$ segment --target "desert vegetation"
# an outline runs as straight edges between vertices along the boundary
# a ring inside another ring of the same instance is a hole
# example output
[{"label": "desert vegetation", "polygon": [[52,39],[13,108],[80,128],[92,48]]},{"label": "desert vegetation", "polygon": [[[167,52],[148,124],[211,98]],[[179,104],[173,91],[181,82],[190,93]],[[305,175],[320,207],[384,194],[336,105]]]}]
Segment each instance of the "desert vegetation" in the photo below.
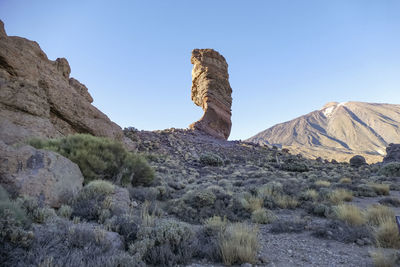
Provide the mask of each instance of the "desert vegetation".
[{"label": "desert vegetation", "polygon": [[[391,194],[398,180],[391,175],[382,175],[382,167],[367,165],[357,168],[345,163],[329,163],[305,159],[279,150],[242,143],[231,145],[217,145],[205,139],[197,146],[193,140],[203,137],[184,133],[179,130],[148,132],[126,129],[125,133],[136,145],[136,150],[128,151],[119,142],[87,135],[78,135],[57,139],[28,141],[37,148],[52,150],[68,158],[79,166],[84,177],[84,186],[75,196],[65,200],[59,207],[54,209],[44,204],[41,200],[23,196],[12,197],[0,187],[0,203],[2,242],[1,260],[9,265],[27,264],[56,266],[65,262],[75,266],[123,266],[173,266],[194,263],[234,265],[244,263],[264,265],[275,255],[265,255],[264,245],[274,239],[286,235],[314,238],[314,242],[338,242],[344,246],[355,244],[370,256],[369,261],[377,266],[393,266],[396,262],[389,250],[400,248],[400,239],[394,217],[394,209],[399,206],[400,200]],[[356,201],[377,199],[374,204],[359,206]]]}]

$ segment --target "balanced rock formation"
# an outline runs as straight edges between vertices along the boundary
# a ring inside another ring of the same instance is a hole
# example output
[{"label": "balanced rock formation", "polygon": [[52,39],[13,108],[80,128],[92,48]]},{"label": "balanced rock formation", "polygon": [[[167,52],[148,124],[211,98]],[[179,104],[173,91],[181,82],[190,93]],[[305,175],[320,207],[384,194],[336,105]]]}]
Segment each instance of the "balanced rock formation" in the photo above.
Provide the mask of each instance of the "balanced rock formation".
[{"label": "balanced rock formation", "polygon": [[4,24],[0,20],[0,139],[7,144],[17,143],[34,136],[36,137],[49,138],[62,136],[75,133],[88,133],[98,136],[103,136],[115,139],[121,139],[123,135],[121,128],[91,104],[93,100],[85,86],[73,78],[69,78],[71,70],[67,60],[63,58],[59,58],[54,61],[49,60],[36,42],[19,37],[7,35],[4,29]]},{"label": "balanced rock formation", "polygon": [[63,203],[78,193],[82,186],[84,179],[78,165],[66,158],[52,151],[40,150],[34,148],[30,146],[24,146],[19,148],[15,148],[0,141],[0,184],[9,192],[16,195],[26,195],[36,198],[53,207],[58,207]]},{"label": "balanced rock formation", "polygon": [[201,106],[204,111],[203,117],[198,121],[188,126],[192,129],[199,130],[217,138],[224,139],[228,139],[231,129],[231,118],[232,90],[229,83],[228,65],[224,57],[216,51],[212,49],[195,49],[192,51],[191,62],[193,65],[192,78],[191,98],[196,105]]},{"label": "balanced rock formation", "polygon": [[395,144],[391,143],[386,149],[386,155],[383,160],[384,163],[395,162],[400,162],[400,144]]}]

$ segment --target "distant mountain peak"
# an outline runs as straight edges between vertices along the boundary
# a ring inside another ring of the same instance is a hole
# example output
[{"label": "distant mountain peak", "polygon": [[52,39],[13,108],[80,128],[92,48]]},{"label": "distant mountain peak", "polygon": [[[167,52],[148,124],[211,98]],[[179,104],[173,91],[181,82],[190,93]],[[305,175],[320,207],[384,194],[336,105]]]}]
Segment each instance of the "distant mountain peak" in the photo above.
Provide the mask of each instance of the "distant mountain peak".
[{"label": "distant mountain peak", "polygon": [[247,140],[252,142],[266,144],[274,144],[288,148],[294,153],[300,153],[307,157],[312,158],[320,157],[328,159],[334,159],[340,161],[346,161],[356,154],[363,155],[370,163],[382,160],[386,146],[390,143],[400,143],[400,105],[358,102],[350,101],[352,102],[328,102],[319,110],[314,111],[287,122],[281,123],[261,132]]},{"label": "distant mountain peak", "polygon": [[342,103],[336,102],[327,102],[329,103],[325,104],[321,110],[325,117],[329,117],[332,116],[332,115],[338,107],[345,106],[350,102],[340,102]]}]

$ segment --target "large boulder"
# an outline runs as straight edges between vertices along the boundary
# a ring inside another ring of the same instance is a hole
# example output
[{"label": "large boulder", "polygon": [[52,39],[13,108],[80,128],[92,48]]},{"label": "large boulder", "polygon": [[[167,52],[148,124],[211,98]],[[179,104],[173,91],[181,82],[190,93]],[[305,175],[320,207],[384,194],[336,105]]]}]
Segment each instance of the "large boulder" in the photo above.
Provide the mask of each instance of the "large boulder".
[{"label": "large boulder", "polygon": [[353,156],[349,161],[350,165],[353,167],[359,167],[367,164],[366,161],[366,160],[363,156],[359,155],[355,155],[357,156]]},{"label": "large boulder", "polygon": [[78,166],[66,158],[54,152],[36,149],[30,146],[24,146],[19,148],[15,148],[0,141],[0,184],[13,194],[30,196],[36,198],[53,207],[58,207],[65,201],[76,195],[82,187],[84,179]]},{"label": "large boulder", "polygon": [[0,139],[9,145],[20,142],[31,137],[38,137],[47,138],[58,137],[76,133],[89,133],[96,136],[102,136],[121,140],[123,135],[121,128],[95,107],[91,104],[93,100],[85,85],[70,76],[71,69],[66,58],[59,58],[54,61],[48,59],[37,43],[20,37],[6,35],[3,24],[0,20]]},{"label": "large boulder", "polygon": [[228,139],[231,129],[231,120],[232,90],[229,83],[228,65],[224,57],[216,51],[212,49],[194,49],[192,52],[191,63],[193,64],[191,98],[196,105],[201,106],[204,111],[203,117],[198,121],[190,125],[189,128],[199,130],[217,138],[224,139]]},{"label": "large boulder", "polygon": [[386,153],[387,153],[383,160],[384,163],[395,162],[400,162],[400,144],[395,144],[391,143],[386,149]]}]

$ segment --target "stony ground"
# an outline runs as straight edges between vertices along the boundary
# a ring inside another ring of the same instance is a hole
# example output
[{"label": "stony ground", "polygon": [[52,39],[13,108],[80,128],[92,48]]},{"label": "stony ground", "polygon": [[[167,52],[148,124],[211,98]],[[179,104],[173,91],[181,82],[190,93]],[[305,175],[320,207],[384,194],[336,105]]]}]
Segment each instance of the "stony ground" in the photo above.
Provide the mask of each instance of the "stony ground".
[{"label": "stony ground", "polygon": [[[369,252],[376,252],[378,243],[374,233],[379,227],[365,214],[375,204],[380,209],[400,214],[400,172],[382,172],[387,166],[343,163],[306,159],[289,151],[238,141],[222,141],[190,130],[174,129],[150,132],[131,128],[124,130],[125,137],[130,139],[130,151],[145,158],[155,171],[155,178],[144,184],[132,183],[124,184],[112,179],[87,182],[74,197],[64,198],[61,208],[50,208],[37,199],[23,197],[11,198],[0,187],[0,226],[4,228],[0,237],[7,241],[0,244],[0,260],[11,266],[178,266],[223,266],[223,263],[235,265],[253,266],[375,266]],[[400,249],[400,238],[396,228],[386,237],[394,243],[381,243],[384,259],[392,263],[384,266],[395,266],[399,264],[400,255],[393,248]],[[351,211],[354,204],[356,210],[345,217],[339,217],[338,209],[343,203],[346,211]],[[229,244],[227,251],[234,255],[224,259],[222,251],[223,241]],[[15,211],[13,216],[4,209],[5,205]],[[136,171],[148,164],[137,165]],[[363,221],[353,223],[354,217]],[[87,141],[94,138],[80,137]],[[241,253],[241,258],[234,258]]]},{"label": "stony ground", "polygon": [[[193,132],[184,130],[171,129],[157,132],[149,132],[130,130],[125,130],[126,135],[136,142],[138,152],[148,153],[150,159],[157,154],[152,163],[162,178],[159,182],[171,192],[170,198],[177,199],[184,196],[186,192],[201,189],[217,187],[232,194],[255,193],[260,186],[273,182],[280,182],[288,195],[300,196],[300,192],[309,188],[315,189],[322,194],[338,188],[345,188],[353,192],[354,198],[349,204],[355,204],[361,208],[365,208],[387,197],[377,194],[367,186],[371,183],[382,183],[390,186],[390,196],[396,198],[400,197],[398,178],[390,178],[382,177],[376,174],[379,165],[366,165],[354,168],[347,163],[335,163],[305,159],[298,155],[292,155],[286,151],[241,142],[216,140]],[[330,239],[316,237],[313,233],[316,229],[333,220],[330,216],[326,217],[316,216],[307,211],[307,202],[303,202],[295,209],[288,209],[272,208],[279,221],[301,220],[306,221],[305,226],[297,232],[283,233],[271,233],[271,224],[259,225],[259,238],[261,246],[259,252],[260,261],[258,266],[374,266],[368,252],[375,249],[372,238],[354,240],[354,242],[342,242]],[[219,155],[225,163],[221,166],[209,166],[199,163],[202,154],[210,153]],[[329,181],[331,185],[327,188],[318,187],[313,184],[319,180]],[[201,262],[196,261],[188,266],[219,266],[206,261]],[[338,181],[343,177],[351,178],[351,184],[342,184]],[[194,224],[202,222],[188,217],[179,217]],[[244,215],[239,220],[249,221],[249,215]],[[400,208],[392,207],[396,213],[400,215]]]}]

